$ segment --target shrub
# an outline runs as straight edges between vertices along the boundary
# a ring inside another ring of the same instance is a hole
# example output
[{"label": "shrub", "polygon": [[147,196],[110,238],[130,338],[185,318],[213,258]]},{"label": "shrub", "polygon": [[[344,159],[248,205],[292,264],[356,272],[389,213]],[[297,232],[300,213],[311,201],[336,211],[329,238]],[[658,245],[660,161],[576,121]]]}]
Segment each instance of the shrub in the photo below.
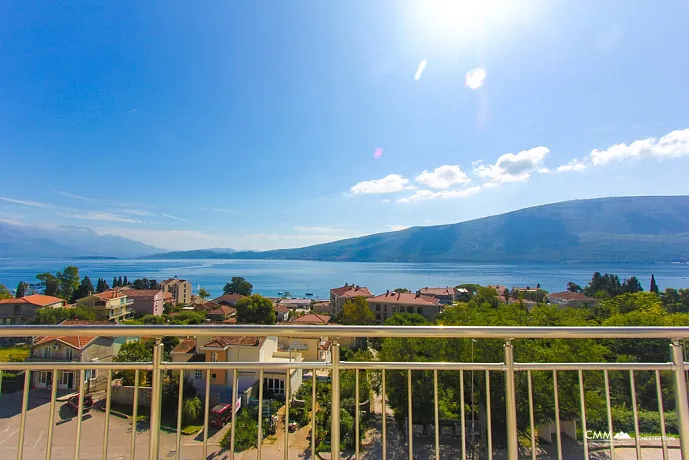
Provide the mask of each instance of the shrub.
[{"label": "shrub", "polygon": [[[235,450],[241,451],[256,447],[257,445],[258,427],[256,421],[258,415],[257,408],[246,408],[240,410],[236,415],[235,438]],[[231,429],[228,429],[220,442],[221,447],[229,450],[231,441]],[[262,434],[264,438],[272,432],[270,422],[263,419],[263,430]]]},{"label": "shrub", "polygon": [[192,398],[188,398],[183,400],[182,409],[182,423],[186,425],[192,424],[200,419],[202,413],[203,407],[201,400],[197,396]]},{"label": "shrub", "polygon": [[[613,407],[612,414],[613,428],[615,432],[623,431],[629,433],[635,433],[634,419],[632,410],[624,407]],[[660,417],[658,411],[638,411],[639,429],[640,433],[660,433]],[[666,429],[666,434],[679,434],[678,425],[676,412],[665,411],[664,413]],[[589,420],[588,428],[593,430],[608,431],[607,416]]]}]

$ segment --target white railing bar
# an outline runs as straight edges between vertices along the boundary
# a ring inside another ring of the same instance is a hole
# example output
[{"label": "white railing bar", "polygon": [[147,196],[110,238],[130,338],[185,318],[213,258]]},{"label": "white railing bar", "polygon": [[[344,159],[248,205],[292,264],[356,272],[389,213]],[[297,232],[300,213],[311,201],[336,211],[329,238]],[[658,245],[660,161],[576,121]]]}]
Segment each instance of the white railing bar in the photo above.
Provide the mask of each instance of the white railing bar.
[{"label": "white railing bar", "polygon": [[636,456],[637,460],[642,460],[643,458],[641,451],[640,436],[638,416],[637,401],[634,371],[630,369],[629,373],[630,381],[630,389],[632,405],[634,422],[635,432],[635,444]]},{"label": "white railing bar", "polygon": [[105,414],[104,429],[102,449],[102,460],[107,460],[107,456],[109,436],[109,425],[111,405],[112,377],[112,371],[109,369],[107,373],[106,390],[106,399]]},{"label": "white railing bar", "polygon": [[[234,362],[228,361],[226,362],[165,362],[161,363],[161,370],[229,370],[233,369],[242,370],[251,370],[262,369],[272,371],[299,370],[297,369],[308,370],[313,368],[322,369],[332,369],[332,363],[320,362]],[[4,363],[0,363],[1,368]]]},{"label": "white railing bar", "polygon": [[152,364],[148,363],[124,362],[62,362],[58,361],[46,362],[37,362],[27,361],[25,362],[10,362],[4,363],[0,362],[0,369],[17,371],[22,370],[54,370],[57,365],[60,370],[80,370],[99,369],[106,370],[110,369],[115,370],[153,370]]},{"label": "white railing bar", "polygon": [[[465,409],[466,405],[465,401],[464,370],[460,370],[460,383],[461,407],[460,411],[461,417],[461,444],[462,460],[466,460],[466,422]],[[473,431],[473,425],[472,428]]]},{"label": "white railing bar", "polygon": [[405,371],[410,369],[414,371],[430,371],[437,370],[441,371],[462,370],[480,370],[482,371],[487,369],[497,371],[504,370],[505,366],[501,363],[462,363],[440,362],[359,362],[345,361],[340,363],[339,369],[351,370],[355,369],[368,370],[394,370]]},{"label": "white railing bar", "polygon": [[218,326],[214,325],[114,325],[110,326],[98,325],[75,325],[68,328],[58,325],[2,325],[0,329],[0,335],[7,337],[49,336],[106,336],[117,337],[140,336],[178,336],[214,335],[221,336],[269,336],[310,337],[317,336],[340,337],[361,337],[454,338],[491,338],[514,339],[540,338],[563,339],[592,338],[627,338],[631,339],[642,338],[670,339],[677,340],[689,338],[689,327],[562,327],[496,326],[345,326],[245,325]]},{"label": "white railing bar", "polygon": [[414,459],[413,452],[413,405],[412,382],[412,370],[408,368],[407,375],[407,397],[408,411],[407,418],[408,420],[407,425],[408,447],[408,459]]},{"label": "white railing bar", "polygon": [[77,424],[76,431],[75,460],[79,460],[80,458],[81,437],[82,425],[83,414],[85,394],[85,369],[81,369],[79,373],[80,379],[79,385],[78,400]]},{"label": "white railing bar", "polygon": [[[46,447],[46,460],[50,460],[52,453],[53,437],[55,422],[55,413],[57,390],[57,374],[58,370],[54,369],[52,372],[51,389],[51,397],[50,402],[48,434],[47,442]],[[107,424],[107,418],[106,421]]]},{"label": "white railing bar", "polygon": [[553,370],[564,371],[576,371],[580,370],[593,371],[599,370],[620,371],[648,371],[663,370],[670,371],[675,369],[674,363],[614,363],[592,362],[590,363],[515,363],[514,367],[516,371],[549,371]]},{"label": "white railing bar", "polygon": [[134,379],[135,379],[134,386],[133,404],[132,413],[132,428],[130,452],[130,460],[135,460],[136,442],[137,429],[138,407],[139,388],[140,374],[140,370],[136,368]]},{"label": "white railing bar", "polygon": [[[317,386],[317,378],[316,369],[312,369],[312,410],[311,417],[312,415],[311,432],[311,451],[310,458],[315,459],[316,441],[317,432],[316,425]],[[356,416],[357,454],[358,452],[358,442],[359,428],[358,424],[359,420],[358,402],[359,396],[359,387],[358,389],[359,379],[358,371],[357,369],[355,378],[356,406],[357,409]]]},{"label": "white railing bar", "polygon": [[556,432],[557,446],[557,450],[558,460],[563,460],[563,453],[561,433],[560,415],[559,404],[559,392],[558,383],[557,370],[552,370],[553,380],[554,402],[555,414]]},{"label": "white railing bar", "polygon": [[[203,443],[202,450],[203,454],[202,458],[207,460],[208,456],[208,435],[209,427],[210,401],[210,391],[211,373],[210,369],[206,369],[205,376],[206,381],[205,390],[204,418],[203,433]],[[233,424],[235,421],[233,416],[233,418]],[[234,410],[234,407],[231,409]]]},{"label": "white railing bar", "polygon": [[587,436],[586,437],[587,429],[586,409],[585,398],[585,386],[584,381],[583,370],[579,369],[578,373],[579,389],[580,402],[581,422],[582,426],[584,454],[584,458],[589,459],[589,452]]},{"label": "white railing bar", "polygon": [[178,394],[177,423],[176,428],[176,439],[175,460],[180,460],[182,442],[181,441],[182,412],[183,402],[183,396],[184,382],[185,378],[183,369],[179,371]]},{"label": "white railing bar", "polygon": [[531,371],[527,371],[528,398],[529,410],[530,432],[531,450],[531,454],[532,460],[537,460],[536,434],[535,436],[534,410],[533,397],[532,380],[532,376]]},{"label": "white railing bar", "polygon": [[656,370],[655,374],[657,395],[660,421],[661,436],[661,440],[663,456],[663,460],[668,460],[669,456],[667,443],[666,436],[666,430],[664,412],[664,408],[662,390],[662,384],[661,380],[660,371]]},{"label": "white railing bar", "polygon": [[[606,411],[608,426],[609,433],[614,433],[613,428],[613,424],[611,404],[611,400],[609,380],[609,371],[604,369],[604,384],[606,396]],[[615,459],[615,454],[614,443],[610,442],[610,459],[613,460]]]},{"label": "white railing bar", "polygon": [[439,437],[440,433],[439,416],[438,388],[438,371],[434,369],[433,374],[434,396],[434,422],[435,452],[435,456],[436,460],[440,460],[440,446]]},{"label": "white railing bar", "polygon": [[289,415],[291,396],[291,373],[288,368],[285,372],[285,381],[284,385],[285,397],[285,404],[284,439],[283,460],[289,460]]},{"label": "white railing bar", "polygon": [[[263,402],[264,370],[260,368],[259,373],[258,402],[258,421],[257,444],[257,454],[256,459],[261,460],[261,448],[263,437],[263,411],[262,413]],[[271,412],[270,417],[274,416]],[[271,421],[272,424],[272,418]]]},{"label": "white railing bar", "polygon": [[[485,369],[486,400],[487,424],[487,437],[488,459],[491,460],[493,459],[492,426],[491,400],[490,381],[490,371]],[[473,426],[472,429],[473,432]]]},{"label": "white railing bar", "polygon": [[387,460],[387,438],[386,403],[386,370],[382,368],[381,403],[382,427],[382,456],[383,460]]},{"label": "white railing bar", "polygon": [[230,460],[234,460],[235,456],[235,433],[236,419],[237,413],[235,413],[236,404],[238,395],[238,388],[237,370],[238,369],[234,368],[232,374],[233,381],[232,386],[232,394],[231,398],[232,410],[232,421],[231,425]]},{"label": "white railing bar", "polygon": [[31,371],[27,370],[24,377],[24,385],[22,401],[22,406],[20,420],[20,429],[18,442],[17,459],[19,460],[23,459],[24,439],[25,433],[26,419],[28,407],[28,401],[30,386],[30,379]]}]

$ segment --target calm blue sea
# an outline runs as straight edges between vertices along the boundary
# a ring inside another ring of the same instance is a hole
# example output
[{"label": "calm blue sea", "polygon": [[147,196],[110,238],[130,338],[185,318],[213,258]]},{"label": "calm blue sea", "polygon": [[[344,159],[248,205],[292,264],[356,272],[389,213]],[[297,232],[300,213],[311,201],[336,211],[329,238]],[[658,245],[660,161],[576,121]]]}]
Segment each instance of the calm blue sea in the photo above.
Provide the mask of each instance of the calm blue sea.
[{"label": "calm blue sea", "polygon": [[0,259],[0,283],[13,290],[20,281],[33,281],[36,274],[42,272],[55,272],[68,265],[79,266],[81,275],[89,275],[94,283],[99,276],[111,282],[114,276],[126,275],[131,280],[144,277],[160,280],[176,276],[187,279],[196,287],[200,284],[215,296],[221,294],[222,286],[234,276],[243,276],[253,284],[255,292],[268,296],[275,296],[280,291],[288,291],[294,296],[303,296],[307,290],[319,298],[328,298],[329,290],[346,282],[367,286],[374,294],[403,286],[413,290],[428,286],[452,286],[463,283],[500,284],[508,286],[534,286],[538,283],[551,292],[564,290],[568,281],[573,281],[585,286],[594,271],[614,273],[622,277],[637,276],[646,290],[649,286],[651,274],[654,274],[660,288],[670,287],[689,288],[689,264],[532,264],[518,265],[496,264],[443,264],[375,263],[251,260],[179,260],[167,261],[145,260],[81,260],[59,259]]}]

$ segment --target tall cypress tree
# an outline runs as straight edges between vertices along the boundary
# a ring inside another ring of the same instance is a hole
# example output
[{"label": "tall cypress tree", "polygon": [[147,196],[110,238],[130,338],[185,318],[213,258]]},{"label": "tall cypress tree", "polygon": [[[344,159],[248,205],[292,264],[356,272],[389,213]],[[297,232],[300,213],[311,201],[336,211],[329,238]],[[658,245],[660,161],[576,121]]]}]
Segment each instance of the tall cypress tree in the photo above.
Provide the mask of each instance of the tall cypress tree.
[{"label": "tall cypress tree", "polygon": [[127,286],[129,285],[128,280],[126,275],[125,274],[122,286]]},{"label": "tall cypress tree", "polygon": [[21,281],[20,281],[17,288],[16,293],[16,298],[20,298],[25,297],[27,284],[25,282]]},{"label": "tall cypress tree", "polygon": [[653,274],[652,274],[649,291],[653,292],[656,294],[660,293],[659,292],[659,289],[657,285]]},{"label": "tall cypress tree", "polygon": [[119,276],[118,280],[117,281],[118,284],[117,285],[118,287],[122,287],[123,285],[123,281],[122,276]]},{"label": "tall cypress tree", "polygon": [[112,285],[113,289],[115,286],[116,288],[118,284],[117,283],[117,277],[115,277],[114,276]]}]

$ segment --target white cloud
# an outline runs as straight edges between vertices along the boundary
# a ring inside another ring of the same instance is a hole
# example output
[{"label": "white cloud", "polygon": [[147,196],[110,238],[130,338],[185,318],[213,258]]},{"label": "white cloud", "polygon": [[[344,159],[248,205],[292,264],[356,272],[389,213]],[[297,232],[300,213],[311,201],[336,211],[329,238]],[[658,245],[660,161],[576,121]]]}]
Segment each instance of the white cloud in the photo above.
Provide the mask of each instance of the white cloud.
[{"label": "white cloud", "polygon": [[500,156],[494,165],[480,165],[474,168],[475,174],[489,183],[498,184],[513,182],[518,182],[528,180],[533,172],[545,172],[542,163],[545,157],[549,152],[548,148],[541,146],[522,151],[516,154],[508,153]]},{"label": "white cloud", "polygon": [[566,164],[558,166],[555,171],[558,172],[581,171],[585,170],[587,165],[578,159],[574,159]]},{"label": "white cloud", "polygon": [[424,190],[419,190],[411,196],[401,198],[397,201],[401,203],[408,203],[432,199],[461,198],[467,197],[476,194],[481,190],[481,186],[474,186],[465,189],[457,190],[444,190],[440,191]]},{"label": "white cloud", "polygon": [[147,216],[151,216],[156,214],[150,211],[141,209],[120,209],[119,212],[132,215]]},{"label": "white cloud", "polygon": [[92,202],[97,201],[91,198],[90,198],[75,194],[63,191],[54,191],[57,193],[67,197],[83,201]]},{"label": "white cloud", "polygon": [[689,129],[673,131],[663,136],[659,139],[653,138],[649,138],[641,140],[636,140],[629,145],[625,144],[620,144],[614,145],[605,150],[594,149],[590,154],[591,161],[595,165],[604,165],[610,162],[630,158],[652,157],[660,159],[673,158],[689,155]]},{"label": "white cloud", "polygon": [[185,219],[171,215],[164,213],[160,213],[161,216],[174,220],[181,221],[186,221],[186,219]]},{"label": "white cloud", "polygon": [[95,211],[91,212],[87,212],[83,214],[71,213],[56,213],[61,216],[70,218],[90,220],[107,221],[111,221],[127,223],[142,223],[141,221],[129,218],[121,215],[106,212]]},{"label": "white cloud", "polygon": [[16,199],[4,197],[0,197],[0,201],[1,200],[12,203],[17,204],[34,207],[50,207],[53,205],[49,205],[44,203],[26,200]]},{"label": "white cloud", "polygon": [[238,211],[230,210],[231,209],[216,208],[212,208],[212,211],[224,213],[230,214],[234,214],[238,213]]},{"label": "white cloud", "polygon": [[481,160],[476,160],[471,162],[472,167],[475,167],[483,163],[483,160],[479,159]]},{"label": "white cloud", "polygon": [[385,227],[391,231],[399,231],[404,230],[411,227],[405,225],[385,225]]},{"label": "white cloud", "polygon": [[417,82],[420,79],[426,67],[427,63],[428,62],[424,59],[422,60],[421,60],[417,68],[414,78]]},{"label": "white cloud", "polygon": [[383,199],[382,198],[381,203],[389,203],[392,201],[389,199]]},{"label": "white cloud", "polygon": [[397,192],[408,189],[409,180],[401,175],[395,174],[390,174],[382,179],[380,179],[365,181],[360,182],[351,187],[350,191],[353,195],[370,194],[380,194]]},{"label": "white cloud", "polygon": [[466,173],[457,165],[443,165],[430,172],[426,170],[416,177],[416,181],[434,189],[446,189],[455,184],[462,184],[470,182],[470,179]]}]

